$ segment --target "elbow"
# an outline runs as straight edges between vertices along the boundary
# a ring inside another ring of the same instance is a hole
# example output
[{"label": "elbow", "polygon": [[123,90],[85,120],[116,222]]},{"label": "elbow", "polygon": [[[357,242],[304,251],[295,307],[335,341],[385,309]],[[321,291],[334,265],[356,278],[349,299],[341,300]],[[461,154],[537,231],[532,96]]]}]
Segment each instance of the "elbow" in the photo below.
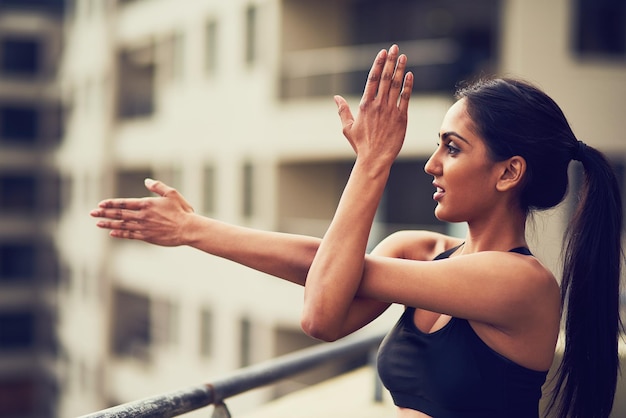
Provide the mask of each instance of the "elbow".
[{"label": "elbow", "polygon": [[337,340],[342,337],[339,332],[333,325],[322,319],[317,315],[303,314],[300,323],[302,329],[304,333],[313,338],[327,342],[332,342]]}]

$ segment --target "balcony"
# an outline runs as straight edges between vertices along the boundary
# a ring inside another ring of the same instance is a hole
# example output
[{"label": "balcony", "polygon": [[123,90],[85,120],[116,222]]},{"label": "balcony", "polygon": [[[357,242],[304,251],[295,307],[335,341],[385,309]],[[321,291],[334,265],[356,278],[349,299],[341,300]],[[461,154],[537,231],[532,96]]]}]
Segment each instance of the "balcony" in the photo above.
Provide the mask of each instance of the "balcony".
[{"label": "balcony", "polygon": [[[334,343],[325,344],[306,349],[253,366],[241,369],[230,376],[214,382],[190,387],[185,389],[132,402],[89,414],[79,418],[123,418],[173,417],[213,405],[212,418],[228,418],[232,417],[225,403],[228,398],[292,376],[303,371],[317,367],[329,361],[352,356],[364,352],[372,355],[383,338],[383,334],[359,334]],[[317,418],[321,416],[333,416],[369,418],[394,415],[395,408],[388,393],[383,390],[373,367],[367,366],[344,374],[308,388],[292,393],[262,406],[250,413],[242,414],[241,418],[292,418],[296,410],[299,418]],[[612,417],[626,416],[626,380],[619,378]],[[622,366],[626,363],[626,343],[621,340],[619,348]],[[555,365],[560,361],[563,347],[558,347]],[[546,395],[539,407],[545,409]],[[544,394],[550,388],[544,388]]]}]

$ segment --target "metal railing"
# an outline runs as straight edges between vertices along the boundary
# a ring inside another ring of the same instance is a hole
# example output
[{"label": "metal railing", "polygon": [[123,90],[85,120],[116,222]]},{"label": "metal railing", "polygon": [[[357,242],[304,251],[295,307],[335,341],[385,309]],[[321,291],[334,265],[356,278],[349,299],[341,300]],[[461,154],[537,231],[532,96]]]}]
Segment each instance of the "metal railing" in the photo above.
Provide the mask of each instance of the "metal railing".
[{"label": "metal railing", "polygon": [[[352,336],[332,343],[318,345],[238,370],[230,376],[205,384],[201,384],[187,388],[127,403],[83,416],[79,418],[154,418],[175,417],[211,405],[215,407],[211,418],[231,418],[230,413],[224,402],[227,398],[270,384],[328,362],[347,357],[370,353],[378,347],[385,334]],[[374,396],[375,400],[381,400],[381,385],[376,380]]]}]

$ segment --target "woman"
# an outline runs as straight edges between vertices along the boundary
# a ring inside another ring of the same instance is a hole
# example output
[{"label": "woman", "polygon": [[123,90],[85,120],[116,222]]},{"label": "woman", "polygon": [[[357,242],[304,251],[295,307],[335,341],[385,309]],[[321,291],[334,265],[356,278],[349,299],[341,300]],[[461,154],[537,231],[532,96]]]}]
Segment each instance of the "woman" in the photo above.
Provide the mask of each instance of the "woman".
[{"label": "woman", "polygon": [[[356,153],[356,160],[332,222],[323,239],[247,229],[196,215],[178,191],[149,179],[146,187],[160,196],[155,198],[105,200],[91,213],[113,237],[140,240],[159,245],[188,245],[304,286],[303,330],[313,337],[331,341],[354,332],[378,317],[392,302],[406,305],[405,311],[379,351],[379,372],[399,408],[398,417],[537,417],[541,389],[553,359],[560,327],[562,306],[566,305],[566,347],[551,407],[561,417],[608,417],[615,392],[618,361],[621,201],[616,179],[604,157],[597,151],[577,141],[560,109],[548,96],[532,86],[516,80],[486,80],[460,90],[441,127],[438,147],[424,168],[434,179],[437,218],[450,222],[468,222],[468,233],[464,240],[424,231],[406,231],[393,234],[366,255],[369,234],[391,167],[404,141],[413,75],[405,72],[406,60],[395,45],[377,54],[355,118],[343,97],[335,97],[345,135]],[[583,162],[587,180],[568,233],[562,284],[530,253],[525,236],[525,221],[532,210],[551,208],[563,200],[567,189],[567,167],[572,159]]]}]

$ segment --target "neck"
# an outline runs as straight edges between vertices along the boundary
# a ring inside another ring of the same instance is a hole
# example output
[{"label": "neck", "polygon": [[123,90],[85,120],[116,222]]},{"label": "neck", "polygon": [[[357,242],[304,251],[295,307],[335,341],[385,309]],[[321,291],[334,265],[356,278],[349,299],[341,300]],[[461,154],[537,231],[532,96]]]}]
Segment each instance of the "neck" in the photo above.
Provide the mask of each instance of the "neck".
[{"label": "neck", "polygon": [[482,251],[508,251],[514,248],[521,247],[527,247],[525,232],[526,220],[526,214],[519,210],[510,211],[510,207],[508,210],[490,212],[489,216],[482,219],[468,222],[468,231],[462,252],[467,254]]}]

